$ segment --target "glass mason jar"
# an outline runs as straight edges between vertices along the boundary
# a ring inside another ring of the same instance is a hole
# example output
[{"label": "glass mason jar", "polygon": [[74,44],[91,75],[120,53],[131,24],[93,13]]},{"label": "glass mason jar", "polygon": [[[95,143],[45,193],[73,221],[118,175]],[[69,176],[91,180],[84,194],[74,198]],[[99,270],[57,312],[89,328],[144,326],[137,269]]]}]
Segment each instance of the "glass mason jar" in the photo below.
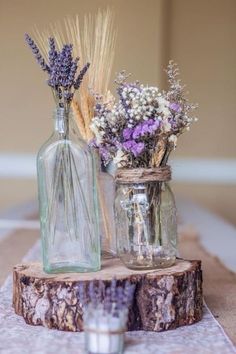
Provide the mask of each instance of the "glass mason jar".
[{"label": "glass mason jar", "polygon": [[49,139],[41,148],[38,154],[37,161],[38,186],[41,232],[43,263],[44,270],[49,273],[70,272],[85,272],[96,271],[100,269],[100,241],[98,221],[98,207],[96,177],[96,168],[93,153],[86,143],[81,138],[77,126],[73,119],[71,112],[67,113],[63,108],[57,108],[54,114],[54,131]]},{"label": "glass mason jar", "polygon": [[139,179],[130,181],[123,173],[123,177],[118,179],[116,183],[116,196],[115,203],[117,248],[118,254],[123,263],[129,268],[134,269],[152,269],[169,267],[175,263],[177,248],[177,227],[176,208],[174,196],[168,183],[163,181]]}]

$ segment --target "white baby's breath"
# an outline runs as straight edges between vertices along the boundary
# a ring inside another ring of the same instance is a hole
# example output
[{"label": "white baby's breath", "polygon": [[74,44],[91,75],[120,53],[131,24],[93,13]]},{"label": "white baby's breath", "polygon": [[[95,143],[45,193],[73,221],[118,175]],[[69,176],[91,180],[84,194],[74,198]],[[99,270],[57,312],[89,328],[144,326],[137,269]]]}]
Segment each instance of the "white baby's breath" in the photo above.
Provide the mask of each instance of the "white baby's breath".
[{"label": "white baby's breath", "polygon": [[126,160],[127,162],[127,154],[125,154],[123,150],[119,149],[118,149],[114,158],[113,161],[117,166],[118,167],[122,167],[122,161],[124,164]]},{"label": "white baby's breath", "polygon": [[168,140],[169,142],[174,144],[175,148],[177,144],[177,136],[173,134],[168,138]]}]

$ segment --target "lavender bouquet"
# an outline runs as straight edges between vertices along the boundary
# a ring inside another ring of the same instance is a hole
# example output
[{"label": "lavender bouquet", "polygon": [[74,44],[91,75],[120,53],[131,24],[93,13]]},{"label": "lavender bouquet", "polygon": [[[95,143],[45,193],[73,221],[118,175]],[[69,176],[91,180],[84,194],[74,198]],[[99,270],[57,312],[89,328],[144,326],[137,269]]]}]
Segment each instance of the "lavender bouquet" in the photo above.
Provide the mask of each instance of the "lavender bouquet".
[{"label": "lavender bouquet", "polygon": [[72,100],[76,90],[78,90],[82,82],[83,78],[86,73],[88,69],[90,64],[88,63],[78,72],[78,68],[79,56],[73,59],[72,52],[73,48],[72,44],[65,44],[60,51],[56,48],[55,39],[51,37],[48,41],[49,45],[48,58],[44,58],[40,52],[39,48],[31,37],[26,33],[25,39],[42,70],[48,74],[48,78],[47,83],[52,89],[53,96],[58,107],[64,108],[67,113],[69,113],[70,108]]},{"label": "lavender bouquet", "polygon": [[189,103],[185,95],[185,89],[178,77],[179,73],[177,65],[171,61],[168,66],[166,71],[168,76],[169,87],[169,91],[161,91],[156,87],[145,86],[137,82],[131,83],[127,82],[128,75],[123,71],[118,76],[116,80],[118,97],[118,102],[113,102],[103,103],[102,97],[98,97],[95,109],[95,116],[92,121],[91,128],[95,135],[95,140],[92,142],[98,147],[105,165],[112,161],[120,168],[151,168],[166,165],[170,152],[176,147],[178,136],[190,128],[191,123],[197,119],[192,117],[191,113],[196,107],[196,105]]},{"label": "lavender bouquet", "polygon": [[83,310],[83,316],[86,348],[89,353],[95,353],[99,354],[122,353],[124,341],[124,333],[126,329],[129,308],[132,302],[135,288],[136,287],[126,280],[124,286],[118,286],[116,279],[112,278],[111,285],[107,287],[103,281],[94,281],[90,282],[86,290],[82,282],[79,286],[79,297]]}]

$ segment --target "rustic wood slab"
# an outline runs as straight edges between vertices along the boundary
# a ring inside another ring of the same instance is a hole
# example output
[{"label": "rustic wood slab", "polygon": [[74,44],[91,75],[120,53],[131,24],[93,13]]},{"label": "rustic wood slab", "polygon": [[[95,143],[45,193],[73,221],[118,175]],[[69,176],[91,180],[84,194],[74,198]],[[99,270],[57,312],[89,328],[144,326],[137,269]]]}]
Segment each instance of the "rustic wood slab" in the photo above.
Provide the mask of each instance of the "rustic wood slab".
[{"label": "rustic wood slab", "polygon": [[103,261],[102,270],[94,273],[45,274],[40,263],[28,263],[16,265],[13,271],[13,305],[16,313],[22,316],[29,325],[42,325],[46,327],[67,331],[79,331],[83,330],[82,310],[78,295],[78,284],[84,281],[86,285],[93,279],[102,279],[108,286],[114,275],[121,283],[128,280],[136,284],[135,296],[129,316],[128,330],[162,331],[176,328],[183,325],[193,324],[202,318],[203,306],[201,261],[193,261],[177,260],[175,265],[169,268],[149,271],[137,271],[128,269],[117,259],[108,259]]}]

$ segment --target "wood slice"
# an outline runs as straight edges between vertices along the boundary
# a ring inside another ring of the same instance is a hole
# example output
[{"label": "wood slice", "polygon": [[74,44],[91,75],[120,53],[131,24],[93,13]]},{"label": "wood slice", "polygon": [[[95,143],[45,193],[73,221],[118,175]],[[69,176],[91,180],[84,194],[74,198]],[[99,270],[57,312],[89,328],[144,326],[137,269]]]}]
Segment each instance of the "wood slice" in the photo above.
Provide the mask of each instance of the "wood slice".
[{"label": "wood slice", "polygon": [[193,324],[201,319],[203,311],[202,280],[201,261],[193,261],[177,260],[175,265],[169,268],[152,271],[136,271],[125,268],[118,259],[108,259],[103,261],[102,271],[93,273],[45,274],[40,263],[28,263],[16,265],[13,271],[13,305],[16,313],[22,316],[29,325],[42,325],[46,327],[67,331],[79,331],[83,330],[82,310],[78,296],[78,288],[79,282],[84,282],[86,286],[91,280],[102,279],[108,286],[114,276],[121,283],[128,280],[136,285],[134,300],[129,315],[128,330],[162,331],[176,328],[183,325]]}]

